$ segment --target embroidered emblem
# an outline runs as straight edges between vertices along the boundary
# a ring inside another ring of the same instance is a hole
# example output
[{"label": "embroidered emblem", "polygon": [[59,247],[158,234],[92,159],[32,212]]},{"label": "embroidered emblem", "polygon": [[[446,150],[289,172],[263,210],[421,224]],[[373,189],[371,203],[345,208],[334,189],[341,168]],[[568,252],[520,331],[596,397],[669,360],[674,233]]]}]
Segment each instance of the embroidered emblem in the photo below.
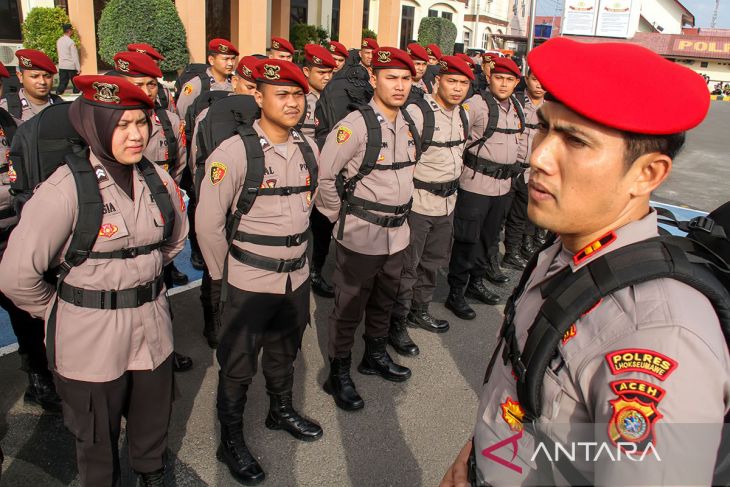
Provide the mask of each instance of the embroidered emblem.
[{"label": "embroidered emblem", "polygon": [[329,50],[332,52],[336,52],[336,46],[332,44],[329,45]]},{"label": "embroidered emblem", "polygon": [[382,63],[390,63],[392,59],[392,54],[390,51],[384,50],[379,50],[378,53],[378,61]]},{"label": "embroidered emblem", "polygon": [[101,165],[98,165],[94,166],[95,173],[98,182],[105,182],[109,179],[105,169]]},{"label": "embroidered emblem", "polygon": [[180,210],[181,212],[185,212],[186,211],[186,207],[183,195],[178,185],[176,183],[175,185],[175,190],[178,197],[180,206]]},{"label": "embroidered emblem", "polygon": [[185,95],[189,95],[192,93],[193,89],[192,85],[188,84],[186,84],[183,88],[183,94]]},{"label": "embroidered emblem", "polygon": [[361,46],[362,47],[367,47],[368,45],[367,41],[363,40]]},{"label": "embroidered emblem", "polygon": [[136,48],[138,49],[135,49],[136,52],[145,54],[148,52],[144,49]]},{"label": "embroidered emblem", "polygon": [[264,64],[264,77],[269,80],[277,80],[281,78],[279,72],[281,66]]},{"label": "embroidered emblem", "polygon": [[569,341],[576,336],[577,332],[576,324],[572,324],[568,330],[565,333],[562,339],[562,344],[564,345]]},{"label": "embroidered emblem", "polygon": [[26,68],[32,68],[33,66],[32,62],[30,59],[23,56],[19,56],[19,60],[23,67]]},{"label": "embroidered emblem", "polygon": [[587,259],[596,252],[604,249],[615,241],[617,237],[615,233],[612,230],[587,246],[579,252],[573,256],[574,265],[578,265]]},{"label": "embroidered emblem", "polygon": [[122,59],[118,59],[117,62],[117,68],[121,71],[127,73],[129,72],[129,62],[126,61]]},{"label": "embroidered emblem", "polygon": [[252,72],[250,68],[245,65],[244,64],[241,68],[243,75],[250,78],[252,77]]},{"label": "embroidered emblem", "polygon": [[468,113],[469,109],[469,104],[465,103],[461,105]]},{"label": "embroidered emblem", "polygon": [[272,41],[272,49],[277,50],[281,49],[280,48],[280,43],[277,41]]},{"label": "embroidered emblem", "polygon": [[216,185],[222,181],[225,176],[227,172],[227,167],[225,164],[218,162],[212,162],[210,172],[210,179],[212,184]]},{"label": "embroidered emblem", "polygon": [[[614,412],[608,425],[608,436],[615,445],[627,442],[637,444],[637,451],[643,452],[650,443],[655,444],[654,424],[664,416],[657,409],[658,404],[664,396],[664,391],[660,388],[641,381],[620,381],[611,384],[614,391],[621,390],[617,399],[609,400]],[[634,391],[626,387],[643,388],[643,391]]]},{"label": "embroidered emblem", "polygon": [[352,135],[352,131],[346,127],[342,126],[341,127],[340,126],[336,135],[336,142],[339,144],[343,144],[348,141],[351,135]]},{"label": "embroidered emblem", "polygon": [[644,373],[650,375],[663,381],[678,367],[678,362],[664,355],[652,350],[642,349],[623,349],[610,352],[605,356],[611,371],[613,375],[617,375],[630,372]]},{"label": "embroidered emblem", "polygon": [[17,174],[12,164],[12,162],[9,166],[8,173],[8,179],[10,183],[12,183],[16,182],[17,178]]},{"label": "embroidered emblem", "polygon": [[221,44],[219,44],[218,49],[219,52],[222,53],[228,53],[229,51],[229,47],[225,45]]},{"label": "embroidered emblem", "polygon": [[525,414],[525,412],[521,405],[517,401],[513,401],[511,397],[507,397],[506,401],[501,404],[502,417],[509,426],[511,430],[517,432],[522,431],[523,427],[522,420]]},{"label": "embroidered emblem", "polygon": [[116,84],[100,82],[95,82],[91,85],[97,92],[93,95],[93,99],[105,103],[110,103],[119,104],[121,101],[120,97],[117,94],[119,90],[119,86]]},{"label": "embroidered emblem", "polygon": [[110,238],[119,231],[117,226],[110,223],[106,223],[101,226],[99,231],[98,236],[103,237]]},{"label": "embroidered emblem", "polygon": [[318,57],[317,56],[313,56],[312,60],[314,64],[319,65],[323,64],[322,63],[322,60]]}]

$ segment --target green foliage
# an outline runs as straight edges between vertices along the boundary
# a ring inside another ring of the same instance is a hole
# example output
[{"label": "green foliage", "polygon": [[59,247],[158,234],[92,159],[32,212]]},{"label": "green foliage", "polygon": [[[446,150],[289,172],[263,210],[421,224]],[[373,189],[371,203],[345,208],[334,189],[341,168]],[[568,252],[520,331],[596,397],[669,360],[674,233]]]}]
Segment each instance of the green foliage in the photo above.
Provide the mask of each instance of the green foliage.
[{"label": "green foliage", "polygon": [[377,40],[377,33],[369,29],[365,28],[362,31],[362,38],[371,38]]},{"label": "green foliage", "polygon": [[[71,23],[69,18],[65,11],[61,8],[49,8],[37,7],[30,10],[26,19],[22,24],[23,44],[25,48],[40,50],[46,54],[56,63],[58,62],[58,55],[56,49],[56,42],[63,33],[62,25]],[[78,46],[79,42],[78,35],[74,31],[73,38]]]},{"label": "green foliage", "polygon": [[141,42],[150,44],[167,58],[161,64],[161,70],[167,72],[182,68],[188,63],[189,57],[187,49],[186,32],[172,0],[110,0],[103,10],[98,24],[99,56],[106,62],[112,64],[114,55],[118,52],[127,50],[127,44]]},{"label": "green foliage", "polygon": [[457,28],[450,20],[440,17],[424,17],[420,23],[418,33],[418,43],[424,46],[435,43],[441,48],[443,55],[452,55],[454,50],[454,46],[457,34]]},{"label": "green foliage", "polygon": [[290,34],[289,38],[296,50],[302,50],[306,44],[314,43],[315,44],[326,45],[328,40],[328,33],[326,29],[313,25],[301,23],[295,23],[290,28]]}]

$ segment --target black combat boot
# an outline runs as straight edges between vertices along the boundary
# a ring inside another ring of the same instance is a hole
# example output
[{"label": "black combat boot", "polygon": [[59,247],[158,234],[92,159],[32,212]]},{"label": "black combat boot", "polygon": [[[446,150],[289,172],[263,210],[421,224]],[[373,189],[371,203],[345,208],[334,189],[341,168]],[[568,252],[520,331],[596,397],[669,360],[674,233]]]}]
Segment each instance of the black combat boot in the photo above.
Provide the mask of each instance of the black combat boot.
[{"label": "black combat boot", "polygon": [[498,254],[487,257],[486,278],[492,282],[501,285],[507,283],[509,279],[502,271],[499,264],[499,255]]},{"label": "black combat boot", "polygon": [[191,357],[183,355],[173,351],[173,366],[174,372],[183,372],[187,371],[191,369],[193,365],[193,361]]},{"label": "black combat boot", "polygon": [[312,266],[310,274],[311,285],[311,289],[314,294],[321,297],[328,298],[333,298],[335,294],[334,289],[329,283],[328,284],[322,275],[321,269]]},{"label": "black combat boot", "polygon": [[273,430],[283,430],[288,432],[295,438],[304,441],[314,441],[322,437],[323,431],[319,425],[302,417],[293,407],[292,402],[292,390],[293,376],[282,379],[267,379],[267,393],[270,398],[270,408],[265,423],[266,427]]},{"label": "black combat boot", "polygon": [[464,294],[464,288],[460,288],[452,287],[445,303],[445,307],[450,310],[459,318],[465,320],[473,320],[476,316],[476,314],[466,301]]},{"label": "black combat boot", "polygon": [[358,393],[352,380],[350,375],[351,361],[351,354],[343,358],[330,358],[330,370],[328,378],[323,387],[328,394],[332,395],[337,406],[341,409],[348,411],[358,410],[364,408],[364,401]]},{"label": "black combat boot", "polygon": [[190,259],[192,267],[197,270],[202,271],[206,268],[206,265],[201,252],[200,248],[196,240],[190,240],[191,246],[191,252]]},{"label": "black combat boot", "polygon": [[220,314],[216,308],[206,304],[203,304],[203,308],[204,326],[203,335],[206,339],[209,347],[212,349],[216,349],[218,345],[218,332],[220,329]]},{"label": "black combat boot", "polygon": [[418,304],[414,303],[407,317],[407,324],[435,333],[443,333],[449,330],[449,323],[445,320],[437,319],[431,315],[428,310],[428,303],[424,304]]},{"label": "black combat boot", "polygon": [[363,335],[366,346],[365,352],[362,360],[358,367],[359,372],[366,375],[378,375],[387,380],[395,382],[402,382],[408,380],[411,376],[411,370],[398,364],[394,363],[386,349],[388,337],[370,337]]},{"label": "black combat boot", "polygon": [[391,318],[388,338],[388,342],[398,354],[406,356],[417,356],[420,352],[418,346],[413,342],[406,327],[406,317],[398,317],[392,316]]},{"label": "black combat boot", "polygon": [[535,243],[535,241],[532,235],[523,235],[522,245],[520,251],[523,257],[527,260],[531,259],[534,254],[539,250]]},{"label": "black combat boot", "polygon": [[164,467],[160,469],[153,472],[145,473],[141,473],[137,472],[140,480],[140,487],[164,487],[165,483],[164,480],[165,476],[165,472]]},{"label": "black combat boot", "polygon": [[53,379],[50,373],[45,374],[41,373],[29,372],[28,377],[29,384],[24,395],[24,401],[31,402],[40,405],[46,411],[50,413],[59,413],[62,411],[61,400],[56,391]]},{"label": "black combat boot", "polygon": [[506,248],[504,257],[502,261],[502,265],[506,267],[512,268],[518,270],[524,270],[526,266],[527,262],[525,258],[521,255],[521,251],[520,249],[509,247],[511,248]]},{"label": "black combat boot", "polygon": [[248,449],[245,443],[243,433],[243,426],[242,422],[228,424],[221,424],[221,442],[216,453],[217,459],[227,465],[232,476],[237,480],[244,485],[256,485],[261,483],[265,478],[265,473]]},{"label": "black combat boot", "polygon": [[184,273],[177,269],[173,261],[169,264],[170,268],[170,274],[172,281],[175,286],[180,286],[188,284],[189,280],[188,276]]},{"label": "black combat boot", "polygon": [[499,296],[493,292],[488,288],[484,279],[482,278],[477,278],[471,277],[466,291],[465,296],[475,299],[485,304],[492,305],[498,304],[500,300]]}]

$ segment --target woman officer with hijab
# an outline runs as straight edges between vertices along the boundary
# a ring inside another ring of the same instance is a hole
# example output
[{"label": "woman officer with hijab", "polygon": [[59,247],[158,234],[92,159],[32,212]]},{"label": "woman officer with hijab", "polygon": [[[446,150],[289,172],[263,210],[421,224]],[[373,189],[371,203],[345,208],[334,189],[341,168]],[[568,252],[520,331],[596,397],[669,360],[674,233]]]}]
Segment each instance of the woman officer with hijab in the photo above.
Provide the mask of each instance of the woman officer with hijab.
[{"label": "woman officer with hijab", "polygon": [[[73,82],[83,93],[69,108],[69,121],[89,146],[88,163],[94,168],[103,204],[103,216],[98,236],[86,261],[70,269],[57,289],[43,279],[43,273],[62,264],[79,214],[76,182],[68,166],[62,165],[39,187],[23,209],[23,216],[12,235],[0,267],[0,289],[21,308],[47,321],[46,343],[55,358],[53,364],[57,390],[62,399],[64,422],[76,438],[77,463],[82,486],[118,485],[120,474],[118,446],[122,415],[125,419],[131,467],[140,475],[143,485],[164,485],[164,455],[173,397],[173,342],[171,318],[161,270],[182,250],[188,229],[185,207],[173,177],[142,156],[149,137],[151,100],[140,89],[122,78],[105,76],[77,76]],[[47,319],[55,313],[55,331]]]}]

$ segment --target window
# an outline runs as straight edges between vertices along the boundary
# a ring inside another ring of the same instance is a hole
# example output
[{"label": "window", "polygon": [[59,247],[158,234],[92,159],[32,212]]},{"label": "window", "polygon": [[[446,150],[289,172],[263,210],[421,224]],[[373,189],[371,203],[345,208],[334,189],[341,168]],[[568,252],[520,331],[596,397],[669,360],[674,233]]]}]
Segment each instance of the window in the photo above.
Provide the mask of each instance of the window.
[{"label": "window", "polygon": [[19,42],[22,40],[20,11],[17,0],[0,0],[0,19],[4,19],[0,23],[0,40],[13,41]]},{"label": "window", "polygon": [[465,29],[463,36],[463,41],[466,48],[471,47],[470,39],[471,37],[471,32],[466,30]]},{"label": "window", "polygon": [[307,0],[291,0],[290,15],[290,19],[291,25],[299,23],[307,24],[308,8],[308,4]]},{"label": "window", "polygon": [[708,66],[708,62],[701,62],[701,66],[699,67],[703,68],[707,68]]},{"label": "window", "polygon": [[331,39],[335,40],[339,39],[339,26],[340,0],[333,0],[332,5],[332,16],[330,34],[331,32]]},{"label": "window", "polygon": [[428,17],[438,17],[438,11],[434,9],[429,9],[428,12]]},{"label": "window", "polygon": [[413,33],[415,12],[415,7],[403,5],[401,14],[400,45],[401,49],[405,49],[407,45],[413,37]]},{"label": "window", "polygon": [[364,30],[365,29],[369,28],[369,20],[370,4],[370,0],[363,0],[363,22],[362,26]]},{"label": "window", "polygon": [[442,12],[442,17],[448,19],[449,21],[453,21],[453,14],[450,12]]},{"label": "window", "polygon": [[484,32],[482,40],[482,49],[486,50],[490,49],[488,48],[489,36],[489,32]]}]

